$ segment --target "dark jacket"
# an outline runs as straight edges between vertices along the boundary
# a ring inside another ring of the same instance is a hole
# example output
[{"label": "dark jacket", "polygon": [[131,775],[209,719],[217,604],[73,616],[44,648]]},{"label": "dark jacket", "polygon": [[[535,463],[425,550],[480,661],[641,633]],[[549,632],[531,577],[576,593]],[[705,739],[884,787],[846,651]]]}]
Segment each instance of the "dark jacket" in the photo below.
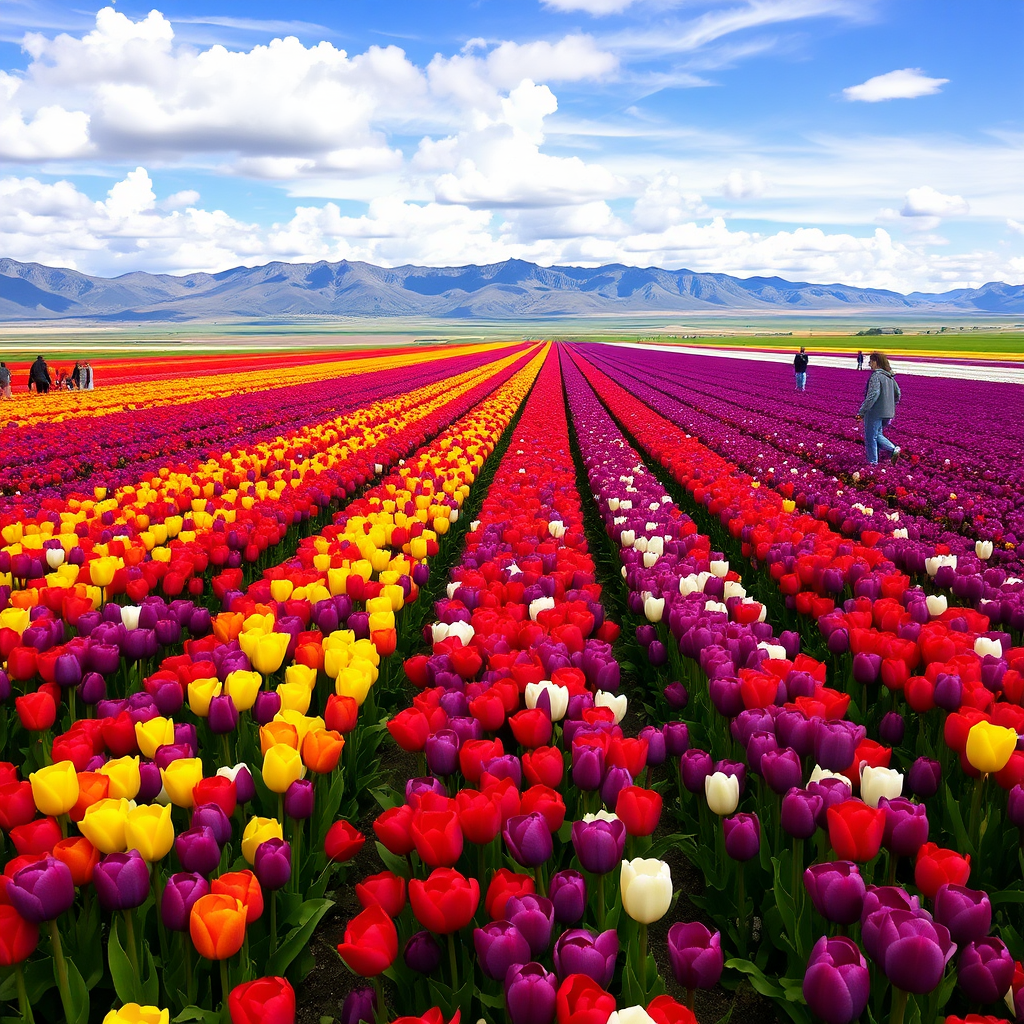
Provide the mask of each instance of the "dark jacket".
[{"label": "dark jacket", "polygon": [[809,359],[806,353],[800,352],[795,356],[793,365],[796,373],[805,373],[808,367]]},{"label": "dark jacket", "polygon": [[44,383],[48,385],[52,383],[47,365],[40,356],[36,358],[30,369],[29,380],[33,383]]},{"label": "dark jacket", "polygon": [[895,415],[896,405],[901,401],[901,392],[894,375],[878,367],[870,374],[866,388],[866,395],[859,411],[859,415],[881,420],[890,419]]}]

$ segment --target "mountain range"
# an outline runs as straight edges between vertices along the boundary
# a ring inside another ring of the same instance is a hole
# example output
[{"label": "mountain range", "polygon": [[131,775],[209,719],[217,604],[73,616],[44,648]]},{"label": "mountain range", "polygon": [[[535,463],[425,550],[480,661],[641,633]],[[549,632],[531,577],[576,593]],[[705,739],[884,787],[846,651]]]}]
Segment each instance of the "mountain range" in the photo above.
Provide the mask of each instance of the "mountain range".
[{"label": "mountain range", "polygon": [[1024,286],[993,282],[980,287],[932,294],[789,281],[776,277],[737,278],[728,275],[611,265],[589,268],[566,266],[544,267],[517,259],[483,266],[433,268],[408,265],[389,269],[362,262],[294,264],[279,261],[258,267],[237,267],[217,274],[197,273],[178,275],[133,272],[112,279],[88,276],[73,270],[0,259],[0,321],[83,320],[133,322],[239,320],[258,318],[406,316],[497,320],[519,318],[730,312],[769,314],[787,312],[848,313],[1024,314]]}]

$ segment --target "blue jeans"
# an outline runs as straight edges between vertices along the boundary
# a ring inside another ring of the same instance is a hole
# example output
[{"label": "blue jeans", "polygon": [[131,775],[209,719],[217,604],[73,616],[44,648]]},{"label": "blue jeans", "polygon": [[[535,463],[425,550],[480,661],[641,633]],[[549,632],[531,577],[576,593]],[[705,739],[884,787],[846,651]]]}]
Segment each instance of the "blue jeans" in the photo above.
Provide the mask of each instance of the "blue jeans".
[{"label": "blue jeans", "polygon": [[802,391],[805,390],[807,374],[805,373],[796,373],[796,385],[797,389]]},{"label": "blue jeans", "polygon": [[884,436],[883,430],[892,421],[888,418],[884,419],[876,419],[865,416],[863,423],[864,429],[864,440],[866,459],[869,464],[877,464],[878,460],[879,449],[892,453],[897,447]]}]

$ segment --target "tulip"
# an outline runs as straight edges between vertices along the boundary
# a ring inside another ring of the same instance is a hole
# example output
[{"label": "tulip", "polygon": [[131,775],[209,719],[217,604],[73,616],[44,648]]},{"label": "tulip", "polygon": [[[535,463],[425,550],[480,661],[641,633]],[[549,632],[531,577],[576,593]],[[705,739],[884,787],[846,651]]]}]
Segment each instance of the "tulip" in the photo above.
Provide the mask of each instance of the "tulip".
[{"label": "tulip", "polygon": [[343,942],[337,946],[339,954],[349,968],[362,977],[375,977],[390,967],[398,954],[398,937],[394,922],[382,906],[376,905],[362,911],[349,923],[345,930]]},{"label": "tulip", "polygon": [[237,986],[229,993],[228,1004],[232,1024],[294,1024],[296,1011],[296,997],[292,985],[283,977],[262,977]]},{"label": "tulip", "polygon": [[625,846],[626,830],[622,822],[615,818],[611,820],[578,821],[573,823],[571,832],[573,847],[583,869],[597,875],[603,875],[613,870],[615,866],[621,862]]},{"label": "tulip", "polygon": [[0,967],[11,967],[22,963],[34,952],[38,945],[39,933],[38,923],[27,921],[12,905],[0,904]]},{"label": "tulip", "polygon": [[98,769],[99,774],[105,775],[109,780],[109,796],[114,799],[120,799],[133,800],[137,797],[141,784],[140,760],[138,756],[125,756],[109,760]]},{"label": "tulip", "polygon": [[131,806],[127,799],[115,799],[109,798],[99,800],[89,806],[78,824],[79,829],[101,853],[106,854],[125,851],[127,845],[126,836],[127,816]]},{"label": "tulip", "polygon": [[240,950],[244,939],[246,920],[246,911],[243,902],[232,896],[212,892],[199,898],[192,906],[189,919],[189,930],[194,946],[201,956],[210,960],[226,960]]},{"label": "tulip", "polygon": [[983,774],[999,772],[1006,766],[1017,744],[1017,732],[1013,729],[995,725],[983,720],[972,726],[967,736],[966,757],[971,766]]},{"label": "tulip", "polygon": [[567,869],[553,874],[548,884],[548,896],[552,902],[556,921],[563,925],[575,924],[582,919],[586,907],[587,899],[586,883],[583,875],[574,870]]},{"label": "tulip", "polygon": [[136,849],[126,853],[115,853],[107,855],[96,865],[92,880],[102,907],[109,911],[133,909],[141,905],[149,894],[150,884],[149,866]]},{"label": "tulip", "polygon": [[161,780],[170,800],[176,806],[186,808],[194,806],[194,789],[203,777],[203,764],[199,757],[193,758],[178,758],[161,770]]},{"label": "tulip", "polygon": [[365,878],[355,888],[357,897],[364,909],[374,905],[381,905],[393,919],[398,917],[406,903],[406,880],[390,871],[385,871]]},{"label": "tulip", "polygon": [[720,932],[710,932],[703,924],[677,922],[668,931],[668,951],[673,973],[678,983],[691,992],[696,988],[706,989],[715,987],[720,979],[724,964]]},{"label": "tulip", "polygon": [[619,948],[618,935],[613,929],[595,935],[584,929],[570,929],[563,933],[556,942],[553,953],[555,968],[560,981],[573,974],[582,974],[591,978],[602,988],[608,988],[612,980]]},{"label": "tulip", "polygon": [[610,1016],[615,1010],[615,998],[605,991],[585,974],[568,975],[559,986],[556,998],[556,1012],[558,1024],[606,1024]]},{"label": "tulip", "polygon": [[196,901],[210,892],[209,884],[203,876],[194,873],[180,872],[170,876],[161,896],[160,913],[164,926],[170,930],[180,932],[188,931],[191,909]]},{"label": "tulip", "polygon": [[713,813],[721,817],[734,813],[738,805],[740,793],[740,779],[735,775],[728,775],[719,771],[715,771],[704,779],[705,793],[709,807]]},{"label": "tulip", "polygon": [[1014,961],[1005,944],[999,938],[989,937],[968,943],[962,950],[957,967],[957,980],[966,997],[972,1002],[984,1004],[996,1002],[1004,997],[1010,989],[1015,969]]},{"label": "tulip", "polygon": [[362,1021],[366,1024],[374,1024],[376,1017],[377,1005],[376,994],[373,988],[364,987],[351,990],[345,998],[342,1008],[340,1019],[341,1024],[358,1024]]},{"label": "tulip", "polygon": [[144,805],[136,807],[128,812],[125,819],[125,842],[128,850],[136,850],[147,862],[154,863],[164,858],[174,843],[174,832],[171,820],[171,806]]},{"label": "tulip", "polygon": [[407,941],[403,954],[403,958],[407,966],[412,970],[425,975],[432,974],[440,964],[442,955],[440,947],[430,932],[424,930],[416,933]]},{"label": "tulip", "polygon": [[901,797],[894,798],[890,800],[883,797],[879,801],[879,807],[885,811],[886,819],[883,837],[883,844],[895,857],[908,856],[915,856],[920,848],[927,840],[929,828],[925,805],[913,803]]},{"label": "tulip", "polygon": [[941,767],[938,761],[925,757],[920,757],[913,762],[907,776],[907,782],[914,795],[921,799],[928,799],[938,791],[938,785],[941,778]]},{"label": "tulip", "polygon": [[815,944],[808,959],[808,964],[803,983],[804,998],[813,1013],[827,1024],[849,1024],[859,1018],[865,1009],[870,991],[870,979],[866,961],[854,942],[845,937],[822,937]]},{"label": "tulip", "polygon": [[492,876],[484,901],[486,911],[493,921],[504,918],[508,900],[512,897],[535,892],[535,879],[528,875],[515,873],[505,868],[499,868]]},{"label": "tulip", "polygon": [[881,767],[872,767],[865,764],[861,768],[860,774],[861,796],[864,801],[869,807],[878,808],[880,798],[893,799],[898,797],[902,794],[903,775],[895,770]]},{"label": "tulip", "polygon": [[409,884],[409,897],[415,917],[424,927],[436,934],[450,934],[466,926],[476,912],[480,897],[478,881],[474,878],[468,879],[452,868],[442,867],[433,870],[426,880],[412,879]]},{"label": "tulip", "polygon": [[657,792],[633,786],[620,790],[615,806],[615,814],[623,823],[628,834],[632,836],[649,836],[654,832],[660,819],[662,808],[662,796]]},{"label": "tulip", "polygon": [[282,839],[272,838],[260,844],[256,849],[253,864],[253,869],[261,887],[272,892],[283,888],[291,878],[292,864],[290,844]]},{"label": "tulip", "polygon": [[845,861],[831,861],[812,865],[804,871],[804,883],[815,909],[828,921],[843,925],[848,925],[860,920],[866,891],[863,879],[856,864]]},{"label": "tulip", "polygon": [[510,1024],[553,1024],[556,1014],[556,977],[538,963],[529,963],[522,966],[510,968],[506,975],[504,985],[506,1004]]},{"label": "tulip", "polygon": [[729,856],[741,862],[749,860],[757,855],[760,849],[760,822],[755,814],[742,813],[723,820],[723,825],[726,851]]},{"label": "tulip", "polygon": [[783,797],[781,805],[780,822],[785,832],[793,838],[802,840],[812,837],[817,827],[817,818],[822,812],[824,801],[820,795],[810,793],[809,791],[793,788]]},{"label": "tulip", "polygon": [[53,850],[53,856],[67,865],[71,871],[74,884],[78,887],[89,884],[92,880],[95,867],[99,861],[100,853],[89,840],[83,837],[73,837],[57,843]]},{"label": "tulip", "polygon": [[290,641],[290,635],[286,633],[272,632],[257,636],[247,653],[255,670],[265,676],[272,675],[279,670],[284,660]]},{"label": "tulip", "polygon": [[46,856],[40,860],[27,865],[16,872],[6,886],[6,898],[24,920],[32,924],[53,920],[69,909],[74,903],[74,884],[70,868],[64,863],[51,856]]},{"label": "tulip", "polygon": [[143,1006],[137,1003],[126,1003],[119,1009],[113,1009],[108,1012],[103,1019],[103,1024],[169,1024],[170,1017],[169,1010],[151,1006]]},{"label": "tulip", "polygon": [[271,839],[283,839],[283,829],[281,823],[274,818],[252,817],[244,828],[241,844],[242,853],[244,858],[249,864],[253,864],[257,848],[263,843]]},{"label": "tulip", "polygon": [[554,923],[554,910],[550,900],[533,894],[526,894],[519,896],[511,895],[506,903],[505,917],[516,926],[529,945],[534,958],[539,958],[546,952],[551,940],[551,936]]},{"label": "tulip", "polygon": [[301,778],[305,770],[299,751],[285,743],[275,743],[264,754],[262,776],[267,788],[272,792],[283,795],[292,783]]},{"label": "tulip", "polygon": [[33,801],[41,814],[57,817],[68,812],[77,804],[79,796],[79,784],[74,764],[70,761],[61,761],[29,774]]},{"label": "tulip", "polygon": [[551,857],[553,850],[551,834],[543,815],[537,812],[515,816],[509,819],[503,834],[509,853],[516,862],[527,868],[537,868]]},{"label": "tulip", "polygon": [[884,833],[885,812],[856,800],[851,799],[828,808],[827,817],[829,839],[838,859],[865,863],[873,859],[879,851]]},{"label": "tulip", "polygon": [[672,900],[673,892],[670,868],[666,862],[655,859],[637,858],[631,861],[622,861],[620,880],[620,890],[624,910],[635,921],[647,925],[659,920],[667,912]]},{"label": "tulip", "polygon": [[292,783],[285,792],[283,804],[286,816],[294,821],[303,821],[312,816],[314,808],[314,791],[312,782],[307,779],[299,779]]},{"label": "tulip", "polygon": [[[666,993],[652,1000],[648,1005],[645,1014],[654,1024],[697,1024],[697,1019],[689,1008],[680,1004]],[[618,1014],[620,1021],[627,1011]],[[639,1007],[635,1009],[643,1009]]]},{"label": "tulip", "polygon": [[530,946],[513,923],[506,921],[495,921],[474,930],[473,937],[477,959],[485,976],[494,980],[503,980],[512,966],[520,967],[530,961]]},{"label": "tulip", "polygon": [[208,876],[219,866],[221,858],[221,850],[212,828],[201,824],[179,834],[174,841],[175,851],[184,871]]},{"label": "tulip", "polygon": [[926,897],[933,899],[941,885],[948,883],[961,886],[965,885],[970,875],[970,855],[961,855],[955,851],[940,848],[934,843],[929,842],[924,844],[918,851],[915,863],[915,881],[918,887]]},{"label": "tulip", "polygon": [[[233,829],[231,821],[220,805],[213,802],[195,806],[192,815],[192,827],[205,826],[212,829],[217,842],[222,848],[232,839]],[[197,793],[201,787],[197,787]]]},{"label": "tulip", "polygon": [[241,902],[246,912],[246,924],[250,925],[262,916],[264,908],[264,901],[261,887],[253,871],[246,869],[238,871],[222,873],[211,881],[211,893],[232,896]]},{"label": "tulip", "polygon": [[961,946],[985,938],[991,929],[992,915],[992,906],[988,896],[984,891],[972,890],[961,885],[945,883],[937,889],[934,899],[934,915],[937,922],[947,927],[954,942]]}]

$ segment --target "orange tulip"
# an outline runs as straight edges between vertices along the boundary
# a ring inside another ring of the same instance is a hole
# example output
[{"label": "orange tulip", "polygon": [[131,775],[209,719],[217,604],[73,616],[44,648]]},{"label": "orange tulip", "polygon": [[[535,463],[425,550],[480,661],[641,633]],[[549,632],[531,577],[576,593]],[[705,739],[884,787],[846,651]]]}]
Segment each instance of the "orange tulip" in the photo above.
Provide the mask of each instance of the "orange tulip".
[{"label": "orange tulip", "polygon": [[287,722],[277,721],[272,721],[260,729],[261,753],[265,756],[268,750],[276,744],[281,743],[298,750],[299,746],[298,732],[295,726]]},{"label": "orange tulip", "polygon": [[336,731],[322,729],[308,732],[303,742],[301,751],[303,762],[310,771],[319,774],[325,774],[332,771],[337,767],[345,742],[344,738]]},{"label": "orange tulip", "polygon": [[233,897],[244,905],[246,912],[246,924],[250,925],[262,915],[264,904],[262,890],[258,880],[252,871],[246,869],[234,872],[227,872],[214,879],[211,884],[211,892]]},{"label": "orange tulip", "polygon": [[83,837],[75,837],[62,840],[55,845],[53,852],[53,856],[67,865],[70,869],[75,886],[83,886],[91,882],[94,869],[100,858],[99,850],[87,839]]},{"label": "orange tulip", "polygon": [[212,625],[214,634],[221,643],[227,644],[236,639],[242,630],[245,617],[240,613],[222,612],[213,618]]},{"label": "orange tulip", "polygon": [[193,944],[200,955],[209,960],[221,960],[229,958],[240,950],[244,940],[246,921],[246,909],[242,902],[233,896],[222,893],[211,893],[197,900],[191,910],[189,928]]},{"label": "orange tulip", "polygon": [[395,651],[397,644],[397,633],[395,627],[373,630],[371,634],[371,640],[378,653],[382,656],[389,656]]},{"label": "orange tulip", "polygon": [[96,772],[79,772],[78,776],[79,788],[79,799],[69,812],[70,819],[76,823],[81,821],[88,807],[100,800],[109,797],[110,780],[109,776]]}]

